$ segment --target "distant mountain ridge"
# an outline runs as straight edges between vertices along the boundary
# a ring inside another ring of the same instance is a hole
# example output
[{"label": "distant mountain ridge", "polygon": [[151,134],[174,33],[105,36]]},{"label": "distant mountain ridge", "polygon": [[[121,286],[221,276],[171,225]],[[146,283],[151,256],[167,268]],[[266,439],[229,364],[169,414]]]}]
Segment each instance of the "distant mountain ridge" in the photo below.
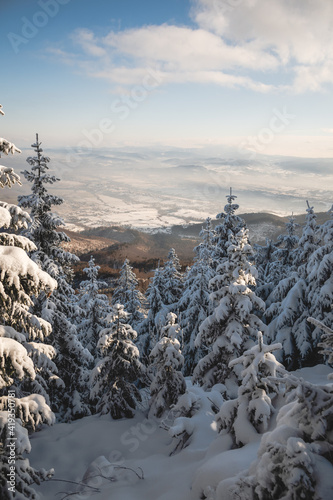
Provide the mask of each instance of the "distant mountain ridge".
[{"label": "distant mountain ridge", "polygon": [[[80,256],[82,262],[79,267],[83,267],[93,253],[98,264],[102,265],[106,273],[115,274],[126,257],[127,257],[139,273],[146,273],[154,269],[159,261],[163,262],[170,248],[175,248],[184,267],[192,263],[194,256],[193,248],[197,245],[200,239],[199,234],[204,224],[204,220],[202,223],[192,224],[186,226],[180,225],[173,226],[168,229],[151,233],[128,227],[115,226],[90,228],[78,233],[66,231],[72,240],[68,248]],[[267,238],[275,241],[279,235],[284,232],[288,217],[282,217],[268,213],[246,213],[240,215],[246,222],[249,230],[250,242],[254,244],[264,244]],[[306,215],[298,215],[294,217],[299,226],[297,233],[301,234]],[[326,213],[317,213],[318,224],[325,222],[330,216]],[[211,221],[214,227],[221,222],[215,219]]]},{"label": "distant mountain ridge", "polygon": [[[285,227],[285,223],[288,222],[288,217],[284,217],[269,213],[245,213],[240,215],[245,221],[249,230],[251,242],[259,244],[265,243],[266,238],[276,239],[277,236],[282,233]],[[117,226],[105,227],[99,227],[86,229],[77,234],[88,237],[93,236],[114,240],[120,243],[133,243],[140,234],[149,234],[149,232],[128,227]],[[170,236],[170,240],[176,237],[182,238],[184,237],[198,239],[201,230],[204,224],[204,220],[202,223],[198,223],[185,225],[174,225],[167,229],[155,230],[151,235],[153,240],[162,238],[159,236],[155,236],[164,234]],[[296,223],[300,225],[298,232],[301,233],[301,227],[305,221],[305,214],[294,216]],[[317,214],[318,225],[329,219],[329,215],[324,212]],[[214,227],[222,222],[218,219],[212,219],[212,223]]]}]

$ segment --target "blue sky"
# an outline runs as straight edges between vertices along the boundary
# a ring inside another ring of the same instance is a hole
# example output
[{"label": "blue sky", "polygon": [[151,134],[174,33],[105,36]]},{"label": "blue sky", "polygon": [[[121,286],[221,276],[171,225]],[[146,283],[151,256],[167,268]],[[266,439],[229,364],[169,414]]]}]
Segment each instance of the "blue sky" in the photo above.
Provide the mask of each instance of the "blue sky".
[{"label": "blue sky", "polygon": [[332,102],[333,64],[333,3],[325,0],[177,0],[0,0],[0,49],[2,61],[1,82],[1,100],[7,115],[2,120],[1,134],[22,147],[28,147],[38,130],[45,145],[52,147],[148,146],[158,144],[183,147],[228,146],[239,152],[243,149],[268,154],[333,158],[333,125]]}]

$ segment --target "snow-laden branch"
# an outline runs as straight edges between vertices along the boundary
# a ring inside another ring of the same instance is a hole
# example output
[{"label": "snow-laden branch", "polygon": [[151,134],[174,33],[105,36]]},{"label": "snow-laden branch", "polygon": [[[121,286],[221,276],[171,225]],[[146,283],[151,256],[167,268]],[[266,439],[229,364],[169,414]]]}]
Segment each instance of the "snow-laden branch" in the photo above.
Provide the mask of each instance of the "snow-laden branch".
[{"label": "snow-laden branch", "polygon": [[2,152],[7,155],[11,153],[12,154],[17,153],[21,153],[21,150],[16,147],[15,144],[12,143],[5,139],[0,137],[0,152]]},{"label": "snow-laden branch", "polygon": [[[25,347],[15,340],[11,338],[1,337],[0,340],[0,388],[2,388],[11,385],[14,381],[13,377],[17,377],[18,379],[22,379],[27,376],[34,380],[36,376],[33,363],[29,357]],[[9,373],[12,375],[8,374],[8,367],[10,367]]]},{"label": "snow-laden branch", "polygon": [[19,175],[15,173],[13,168],[0,165],[0,186],[1,188],[6,187],[11,187],[15,184],[23,185],[22,184]]},{"label": "snow-laden branch", "polygon": [[324,331],[327,334],[333,334],[333,330],[325,325],[321,322],[312,317],[308,317],[310,318],[307,318],[307,321],[317,327]]},{"label": "snow-laden branch", "polygon": [[[16,418],[20,419],[24,427],[29,427],[34,430],[43,423],[50,425],[55,424],[55,416],[48,405],[47,405],[44,397],[37,394],[32,394],[22,398],[14,398]],[[0,411],[5,411],[8,407],[8,397],[3,395],[0,399]]]},{"label": "snow-laden branch", "polygon": [[[27,228],[29,223],[32,221],[28,213],[16,205],[4,202],[5,201],[0,201],[0,205],[2,217],[1,218],[0,224],[2,224],[2,227],[6,227],[10,226],[16,230],[22,228]],[[5,215],[5,211],[9,212]]]}]

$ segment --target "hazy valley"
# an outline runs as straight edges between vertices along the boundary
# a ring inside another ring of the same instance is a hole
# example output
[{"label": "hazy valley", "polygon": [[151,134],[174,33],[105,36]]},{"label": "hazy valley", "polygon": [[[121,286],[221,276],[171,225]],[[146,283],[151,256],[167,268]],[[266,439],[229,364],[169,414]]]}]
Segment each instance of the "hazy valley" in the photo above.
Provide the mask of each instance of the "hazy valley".
[{"label": "hazy valley", "polygon": [[[202,223],[208,216],[214,219],[217,213],[222,211],[231,185],[240,207],[240,212],[267,212],[282,216],[305,213],[307,198],[317,212],[325,212],[331,207],[333,199],[333,177],[332,160],[328,158],[310,159],[259,155],[249,152],[242,154],[236,149],[213,146],[199,148],[106,148],[92,152],[68,148],[52,150],[44,143],[44,152],[51,158],[50,171],[62,181],[54,185],[53,193],[64,198],[64,204],[56,208],[60,215],[65,219],[68,229],[76,231],[97,227],[124,226],[151,232],[163,229],[167,231],[172,226]],[[28,167],[24,159],[31,154],[31,150],[23,149],[22,154],[10,158],[10,164],[19,172]],[[23,178],[23,186],[5,194],[15,201],[17,195],[27,193],[30,189]],[[299,181],[302,176],[302,188]]]}]

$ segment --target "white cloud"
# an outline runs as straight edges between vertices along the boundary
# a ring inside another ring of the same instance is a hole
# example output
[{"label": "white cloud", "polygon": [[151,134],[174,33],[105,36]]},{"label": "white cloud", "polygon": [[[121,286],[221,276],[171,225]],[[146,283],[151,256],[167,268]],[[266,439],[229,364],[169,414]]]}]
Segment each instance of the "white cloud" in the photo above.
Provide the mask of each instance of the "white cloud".
[{"label": "white cloud", "polygon": [[91,56],[102,57],[108,55],[105,49],[99,45],[94,35],[90,30],[86,29],[77,29],[72,35],[72,40],[83,49],[86,54]]},{"label": "white cloud", "polygon": [[263,52],[252,43],[235,46],[228,44],[220,37],[205,30],[165,25],[151,26],[116,33],[112,32],[104,39],[105,44],[123,54],[129,55],[138,60],[159,62],[171,71],[182,69],[186,71],[191,70],[195,71],[202,70],[223,70],[237,67],[264,70],[276,68],[278,62],[273,55]]},{"label": "white cloud", "polygon": [[153,70],[151,66],[132,68],[124,66],[120,67],[114,67],[96,71],[90,68],[92,77],[107,79],[110,83],[119,85],[118,92],[123,94],[127,94],[126,89],[120,86],[130,86],[141,85],[149,78],[151,78],[149,85],[154,88],[166,83],[186,83],[215,84],[230,88],[241,87],[264,93],[274,90],[273,86],[259,82],[247,77],[224,73],[220,71],[165,71],[158,68]]},{"label": "white cloud", "polygon": [[306,66],[301,65],[294,68],[295,77],[293,83],[293,90],[297,92],[301,92],[309,90],[314,91],[321,91],[324,85],[328,83],[333,83],[333,61],[329,61],[326,65],[311,65]]},{"label": "white cloud", "polygon": [[[193,0],[191,15],[196,24],[196,28],[163,24],[110,32],[105,37],[97,38],[92,31],[84,29],[78,30],[71,36],[74,43],[82,49],[82,57],[77,62],[91,77],[104,78],[117,85],[136,85],[141,83],[149,67],[158,68],[165,83],[195,82],[215,84],[228,87],[243,87],[262,92],[281,90],[297,92],[320,91],[328,84],[333,83],[333,40],[331,27],[333,23],[333,2],[324,0]],[[279,81],[281,74],[287,83],[276,85],[268,82]]]},{"label": "white cloud", "polygon": [[279,54],[284,61],[294,58],[299,62],[305,64],[311,64],[323,61],[331,54],[333,45],[332,35],[333,3],[325,0],[207,0],[198,0],[192,10],[192,15],[199,26],[209,31],[217,32],[221,36],[238,43],[251,39],[259,40],[263,48],[271,48]]},{"label": "white cloud", "polygon": [[332,35],[333,15],[333,2],[324,0],[196,0],[191,11],[193,18],[201,28],[219,35],[237,44],[242,44],[249,40],[255,40],[261,50],[275,54],[279,59],[281,70],[287,68],[291,74],[295,73],[295,79],[291,85],[294,91],[321,90],[324,84],[333,82],[333,39]]}]

